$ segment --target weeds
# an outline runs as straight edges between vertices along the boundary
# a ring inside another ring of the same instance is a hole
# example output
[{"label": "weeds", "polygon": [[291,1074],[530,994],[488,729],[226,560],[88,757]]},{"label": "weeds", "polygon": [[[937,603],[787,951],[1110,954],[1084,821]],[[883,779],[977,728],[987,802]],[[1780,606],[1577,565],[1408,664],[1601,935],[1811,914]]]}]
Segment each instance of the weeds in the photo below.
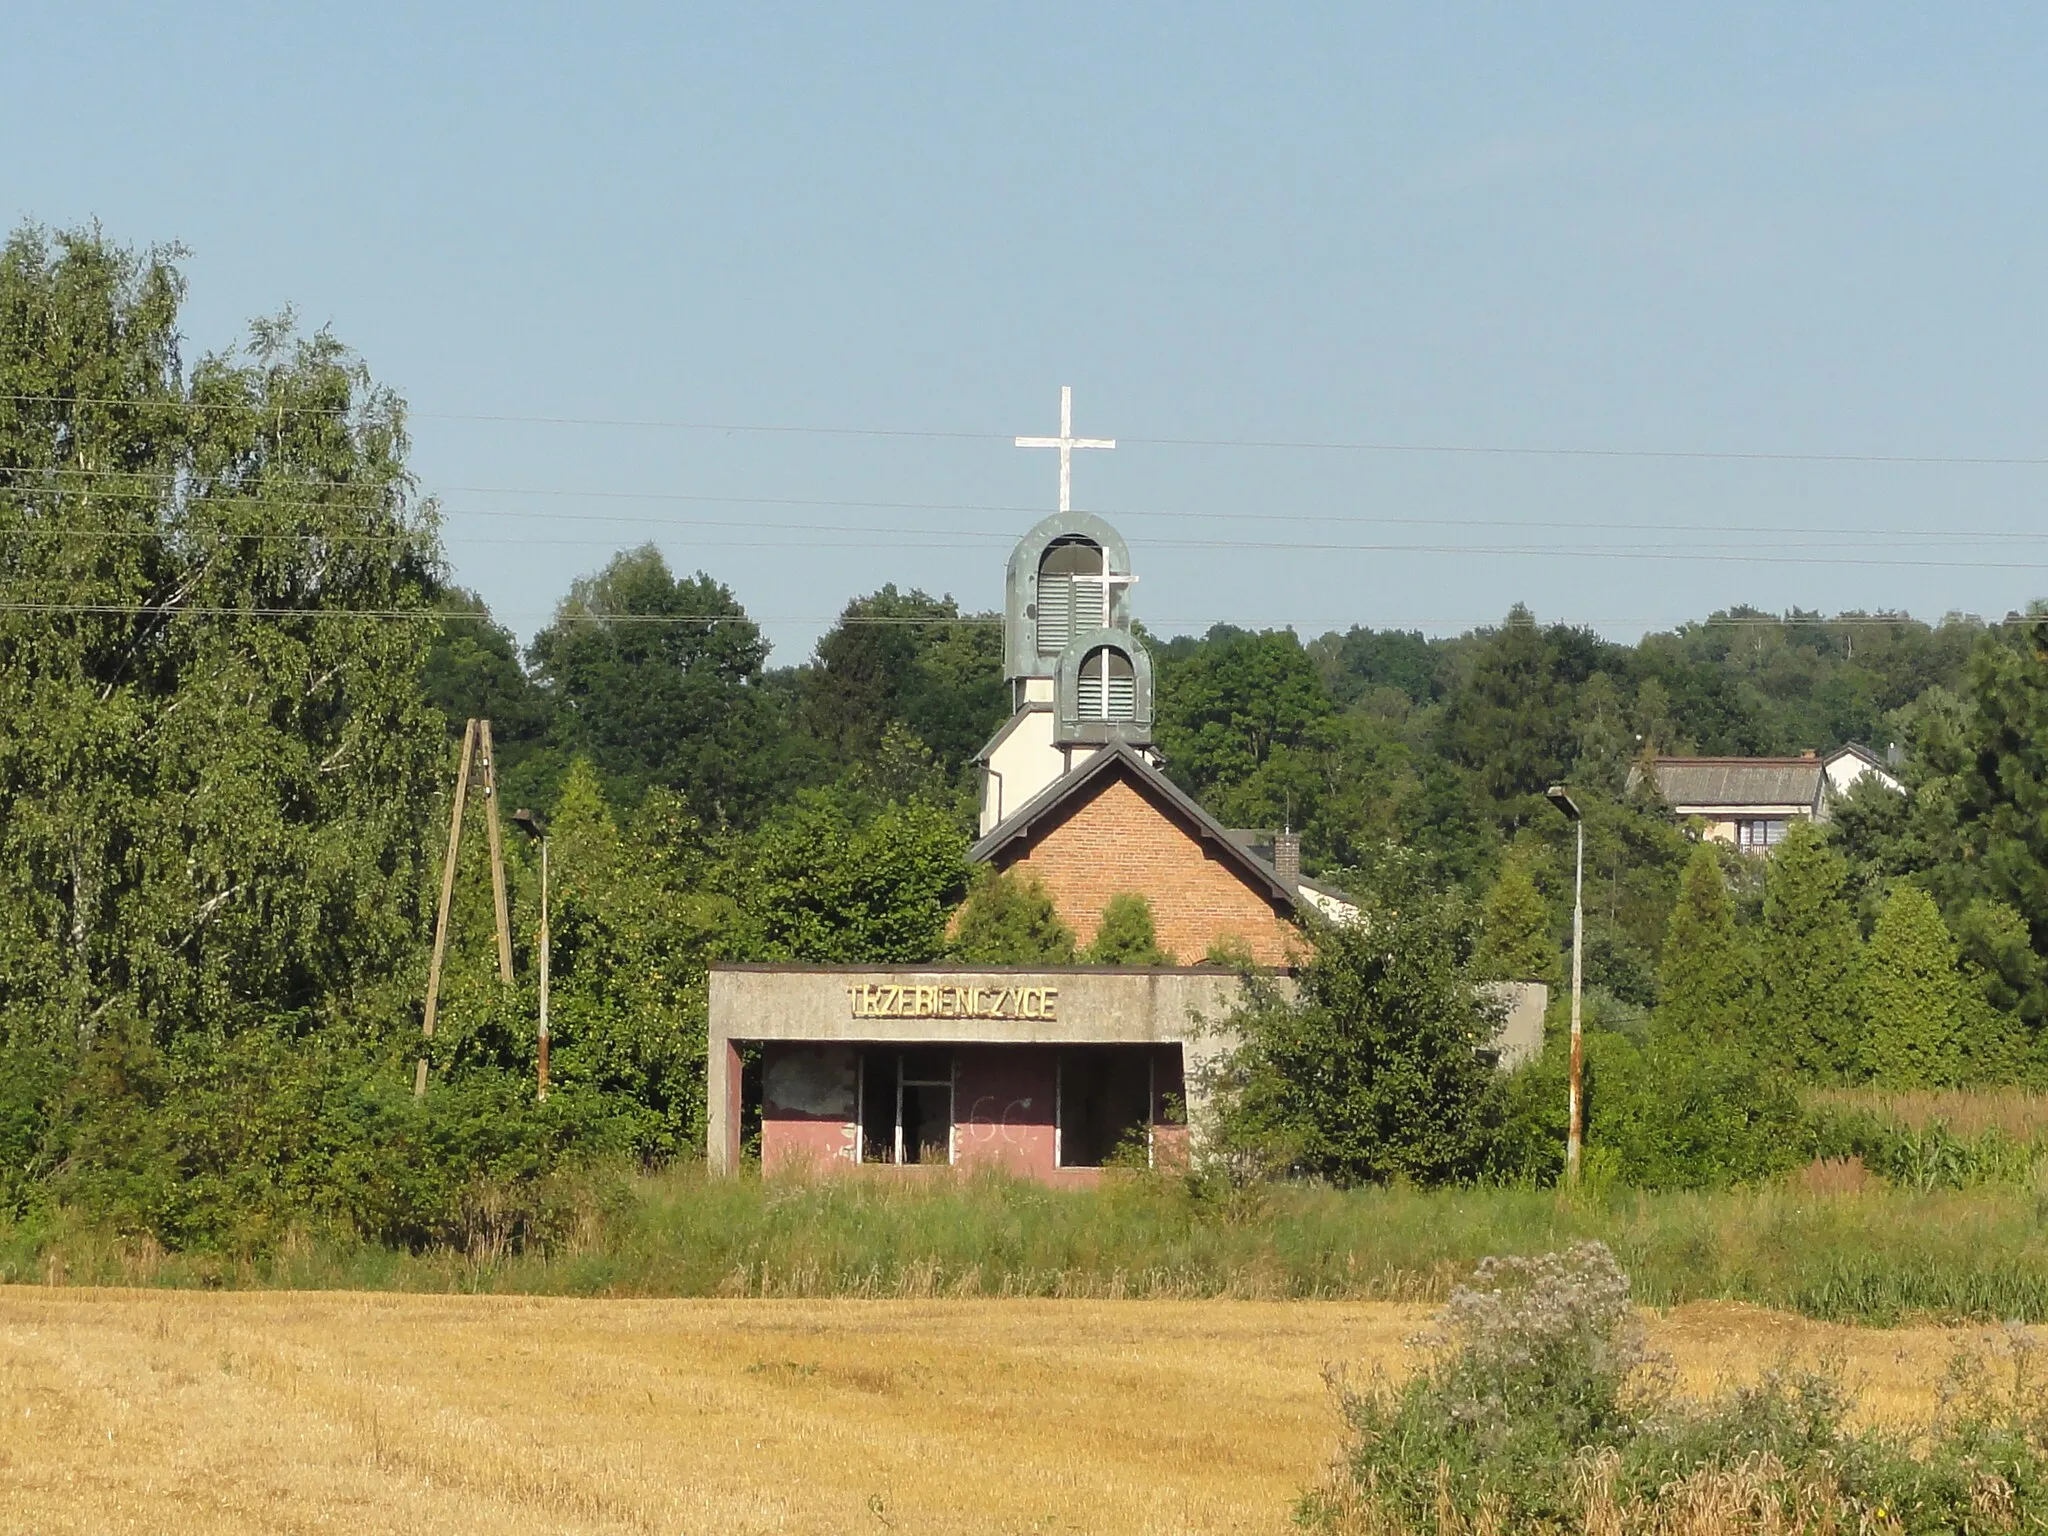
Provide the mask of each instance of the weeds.
[{"label": "weeds", "polygon": [[1485,1261],[1468,1285],[1454,1290],[1433,1331],[1422,1339],[1423,1365],[1397,1389],[1382,1375],[1359,1391],[1340,1384],[1340,1403],[1351,1434],[1347,1457],[1329,1485],[1302,1500],[1302,1523],[1345,1536],[1472,1536],[1485,1532],[1599,1532],[1606,1536],[1701,1536],[2020,1531],[2048,1524],[2048,1406],[2029,1335],[2010,1329],[2000,1356],[1959,1358],[1937,1417],[1912,1432],[1851,1427],[1852,1395],[1829,1370],[1782,1369],[1707,1400],[1680,1396],[1670,1372],[1646,1349],[1628,1279],[1605,1246],[1586,1242],[1558,1255]]}]

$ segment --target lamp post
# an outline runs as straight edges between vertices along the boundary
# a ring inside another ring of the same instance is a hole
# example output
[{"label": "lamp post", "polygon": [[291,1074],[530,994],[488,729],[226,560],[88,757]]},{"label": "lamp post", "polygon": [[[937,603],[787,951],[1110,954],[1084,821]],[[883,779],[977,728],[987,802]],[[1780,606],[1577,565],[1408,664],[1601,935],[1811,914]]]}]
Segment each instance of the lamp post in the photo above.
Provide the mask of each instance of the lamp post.
[{"label": "lamp post", "polygon": [[511,820],[531,839],[539,844],[541,863],[541,906],[539,936],[539,1014],[537,1040],[537,1098],[541,1103],[548,1099],[549,1062],[550,944],[549,913],[549,849],[545,825],[529,809],[516,810]]},{"label": "lamp post", "polygon": [[1575,1187],[1579,1181],[1583,1131],[1581,1000],[1582,992],[1584,828],[1581,811],[1562,785],[1552,785],[1547,792],[1548,800],[1575,825],[1576,853],[1573,914],[1569,1086],[1569,1116],[1566,1161],[1566,1184]]}]

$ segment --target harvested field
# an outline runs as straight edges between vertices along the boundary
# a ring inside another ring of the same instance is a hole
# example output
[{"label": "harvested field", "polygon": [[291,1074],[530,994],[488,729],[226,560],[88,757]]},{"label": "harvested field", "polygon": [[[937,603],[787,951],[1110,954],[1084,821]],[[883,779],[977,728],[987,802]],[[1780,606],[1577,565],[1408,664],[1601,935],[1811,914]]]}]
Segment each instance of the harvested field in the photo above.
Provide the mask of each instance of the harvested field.
[{"label": "harvested field", "polygon": [[[1395,1367],[1427,1308],[1367,1303],[934,1301],[605,1301],[449,1296],[14,1289],[0,1290],[0,1531],[13,1532],[944,1532],[948,1533],[1282,1531],[1292,1497],[1328,1463],[1339,1426],[1320,1374],[1326,1361]],[[1681,1307],[1654,1325],[1692,1386],[1755,1372],[1788,1354],[1839,1353],[1875,1415],[1924,1416],[1949,1356],[1977,1330],[1855,1330],[1732,1304]]]}]

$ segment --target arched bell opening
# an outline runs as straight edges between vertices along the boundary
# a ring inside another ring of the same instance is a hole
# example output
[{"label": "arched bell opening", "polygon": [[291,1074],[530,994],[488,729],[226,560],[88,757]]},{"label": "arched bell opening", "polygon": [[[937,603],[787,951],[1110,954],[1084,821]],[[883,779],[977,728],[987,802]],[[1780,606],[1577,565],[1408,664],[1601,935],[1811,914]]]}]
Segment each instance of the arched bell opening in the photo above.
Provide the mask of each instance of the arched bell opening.
[{"label": "arched bell opening", "polygon": [[1086,536],[1074,535],[1056,540],[1047,546],[1039,561],[1035,611],[1035,642],[1038,655],[1044,659],[1056,659],[1076,634],[1107,626],[1110,618],[1107,556],[1100,545]]},{"label": "arched bell opening", "polygon": [[1136,718],[1136,669],[1129,655],[1117,647],[1100,646],[1086,653],[1079,666],[1076,678],[1076,715],[1079,722],[1134,722]]}]

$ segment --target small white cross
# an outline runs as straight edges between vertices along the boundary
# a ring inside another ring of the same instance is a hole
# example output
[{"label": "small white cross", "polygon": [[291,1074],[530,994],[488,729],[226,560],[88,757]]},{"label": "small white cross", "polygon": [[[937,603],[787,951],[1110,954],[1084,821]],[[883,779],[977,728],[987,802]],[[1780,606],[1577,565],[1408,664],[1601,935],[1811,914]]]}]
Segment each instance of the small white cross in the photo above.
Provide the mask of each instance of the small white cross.
[{"label": "small white cross", "polygon": [[1058,448],[1060,456],[1059,509],[1063,514],[1071,510],[1071,452],[1075,449],[1115,449],[1115,439],[1076,438],[1071,433],[1071,386],[1061,386],[1060,433],[1059,437],[1021,436],[1015,437],[1015,446],[1033,448]]}]

